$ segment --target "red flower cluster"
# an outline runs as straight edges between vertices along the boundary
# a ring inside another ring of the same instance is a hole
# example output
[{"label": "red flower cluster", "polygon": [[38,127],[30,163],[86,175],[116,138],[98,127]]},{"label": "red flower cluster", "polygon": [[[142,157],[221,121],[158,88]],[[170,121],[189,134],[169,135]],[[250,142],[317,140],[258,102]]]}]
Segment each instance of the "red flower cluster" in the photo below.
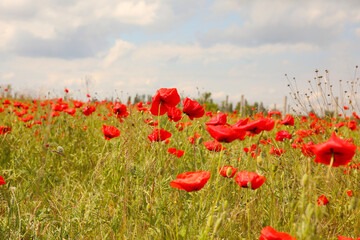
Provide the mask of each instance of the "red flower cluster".
[{"label": "red flower cluster", "polygon": [[0,134],[3,135],[11,132],[11,127],[1,126],[0,127]]},{"label": "red flower cluster", "polygon": [[318,201],[318,205],[325,205],[329,203],[329,202],[326,196],[324,195],[322,195],[318,198],[317,203]]},{"label": "red flower cluster", "polygon": [[90,115],[97,110],[96,109],[94,106],[85,106],[83,109],[83,113],[85,116],[89,116]]},{"label": "red flower cluster", "polygon": [[282,130],[276,133],[275,141],[276,140],[277,141],[283,141],[285,139],[291,139],[292,137],[292,136],[288,131]]},{"label": "red flower cluster", "polygon": [[179,150],[175,148],[169,148],[167,152],[174,155],[179,158],[183,156],[184,152],[183,150]]}]

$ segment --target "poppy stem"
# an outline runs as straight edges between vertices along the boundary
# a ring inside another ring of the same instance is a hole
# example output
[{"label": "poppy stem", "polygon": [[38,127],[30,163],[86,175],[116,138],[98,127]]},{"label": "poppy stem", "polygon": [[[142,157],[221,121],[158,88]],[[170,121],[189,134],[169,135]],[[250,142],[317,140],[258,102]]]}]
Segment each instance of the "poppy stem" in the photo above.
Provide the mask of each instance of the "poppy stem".
[{"label": "poppy stem", "polygon": [[334,160],[334,153],[332,149],[331,150],[331,160],[328,168],[327,175],[327,180],[329,181],[330,174],[332,166],[333,166]]},{"label": "poppy stem", "polygon": [[264,132],[265,131],[262,131],[259,136],[257,143],[257,147],[259,144],[261,139]]}]

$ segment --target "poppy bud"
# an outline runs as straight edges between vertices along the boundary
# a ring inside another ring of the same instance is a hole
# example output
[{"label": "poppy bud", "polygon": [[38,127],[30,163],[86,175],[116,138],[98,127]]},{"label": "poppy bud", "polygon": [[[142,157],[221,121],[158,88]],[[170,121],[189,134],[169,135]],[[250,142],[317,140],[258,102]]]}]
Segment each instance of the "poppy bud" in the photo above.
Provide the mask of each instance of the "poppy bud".
[{"label": "poppy bud", "polygon": [[272,165],[272,170],[273,172],[277,171],[278,167],[277,165]]},{"label": "poppy bud", "polygon": [[201,137],[197,139],[197,143],[198,145],[202,143],[202,142],[205,140]]},{"label": "poppy bud", "polygon": [[316,209],[315,207],[315,214],[317,219],[322,219],[323,214],[325,211],[325,209],[321,207],[317,207]]},{"label": "poppy bud", "polygon": [[57,148],[57,152],[62,153],[64,153],[64,151],[63,147],[59,146]]},{"label": "poppy bud", "polygon": [[230,178],[233,174],[231,173],[233,173],[232,168],[229,167],[228,169],[227,167],[226,176]]},{"label": "poppy bud", "polygon": [[302,186],[306,186],[308,184],[309,180],[309,176],[305,173],[302,178],[301,181]]},{"label": "poppy bud", "polygon": [[211,214],[208,218],[206,225],[206,228],[210,228],[210,227],[213,222],[213,217]]},{"label": "poppy bud", "polygon": [[350,205],[349,203],[348,208],[350,211],[355,209],[357,206],[357,198],[356,197],[352,197],[350,201]]},{"label": "poppy bud", "polygon": [[312,215],[314,212],[314,205],[311,203],[310,202],[307,206],[306,210],[305,211],[306,216],[312,216]]},{"label": "poppy bud", "polygon": [[226,199],[223,204],[223,208],[226,210],[228,206],[228,201]]},{"label": "poppy bud", "polygon": [[216,234],[220,228],[221,224],[222,221],[225,213],[222,213],[220,217],[221,218],[218,218],[216,222],[215,222],[213,234]]},{"label": "poppy bud", "polygon": [[260,167],[262,165],[263,161],[262,156],[261,155],[257,157],[257,163]]}]

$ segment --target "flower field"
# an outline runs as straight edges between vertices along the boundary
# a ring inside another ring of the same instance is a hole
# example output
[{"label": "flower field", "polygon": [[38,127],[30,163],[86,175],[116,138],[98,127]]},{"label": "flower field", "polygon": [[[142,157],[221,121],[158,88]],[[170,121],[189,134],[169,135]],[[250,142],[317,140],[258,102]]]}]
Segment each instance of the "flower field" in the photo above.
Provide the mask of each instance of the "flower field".
[{"label": "flower field", "polygon": [[82,101],[70,100],[67,88],[64,98],[21,100],[3,96],[0,101],[0,239],[260,239],[264,240],[289,239],[360,239],[360,207],[358,201],[360,196],[359,123],[360,117],[344,105],[345,115],[334,117],[284,115],[277,111],[261,112],[251,116],[241,116],[236,112],[231,113],[211,112],[192,98],[180,98],[176,89],[161,88],[155,93],[151,102],[130,103]]}]

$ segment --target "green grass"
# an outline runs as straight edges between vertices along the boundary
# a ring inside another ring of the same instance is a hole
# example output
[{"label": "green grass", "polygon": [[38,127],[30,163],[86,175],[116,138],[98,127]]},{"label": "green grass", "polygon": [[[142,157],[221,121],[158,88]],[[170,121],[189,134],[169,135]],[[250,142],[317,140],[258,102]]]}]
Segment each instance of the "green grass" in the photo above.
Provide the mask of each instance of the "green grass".
[{"label": "green grass", "polygon": [[[272,145],[261,145],[262,159],[254,159],[248,154],[243,152],[243,148],[259,142],[259,136],[222,144],[228,149],[222,152],[210,152],[201,144],[194,146],[187,141],[187,137],[193,136],[196,130],[207,141],[213,140],[205,129],[209,117],[204,117],[179,132],[174,123],[168,121],[166,115],[159,117],[160,126],[173,134],[170,144],[149,141],[147,137],[154,128],[143,121],[152,115],[132,110],[130,115],[120,122],[114,117],[102,120],[110,111],[101,104],[92,115],[87,117],[78,111],[74,117],[64,113],[39,125],[29,128],[12,113],[7,113],[11,106],[0,114],[0,125],[11,126],[11,133],[0,136],[0,173],[8,184],[0,186],[0,239],[259,239],[261,228],[271,226],[279,231],[286,232],[300,239],[337,239],[338,234],[350,237],[360,237],[360,206],[354,206],[355,199],[359,197],[360,171],[355,170],[345,176],[343,167],[329,169],[326,165],[315,163],[312,158],[304,157],[300,150],[291,148],[291,141],[275,142],[275,133],[279,130],[295,131],[302,128],[297,119],[295,127],[282,126],[262,135],[261,139],[269,138],[287,152],[279,157],[268,154]],[[256,190],[240,188],[233,179],[224,178],[218,174],[218,168],[225,165],[231,165],[241,171],[254,171],[268,178],[263,186]],[[170,187],[170,181],[174,180],[177,174],[198,170],[211,171],[211,179],[200,191],[190,193]],[[106,141],[101,131],[102,124],[118,127],[122,136]],[[325,142],[330,136],[334,128],[327,128],[326,133],[305,138],[305,142],[311,140],[315,143]],[[347,138],[352,137],[356,145],[360,146],[359,131],[350,131],[346,126],[338,130]],[[166,152],[171,146],[185,151],[184,157],[178,158]],[[317,198],[324,194],[330,200],[327,206],[317,206]],[[39,108],[34,114],[36,120],[50,111],[48,107]],[[355,197],[349,197],[345,192],[352,189]],[[235,123],[238,118],[228,118],[228,122]],[[358,163],[358,152],[352,161]],[[190,120],[185,116],[182,122]],[[310,122],[304,125],[307,129]],[[64,150],[62,155],[59,146]],[[86,124],[87,130],[82,129]]]}]

